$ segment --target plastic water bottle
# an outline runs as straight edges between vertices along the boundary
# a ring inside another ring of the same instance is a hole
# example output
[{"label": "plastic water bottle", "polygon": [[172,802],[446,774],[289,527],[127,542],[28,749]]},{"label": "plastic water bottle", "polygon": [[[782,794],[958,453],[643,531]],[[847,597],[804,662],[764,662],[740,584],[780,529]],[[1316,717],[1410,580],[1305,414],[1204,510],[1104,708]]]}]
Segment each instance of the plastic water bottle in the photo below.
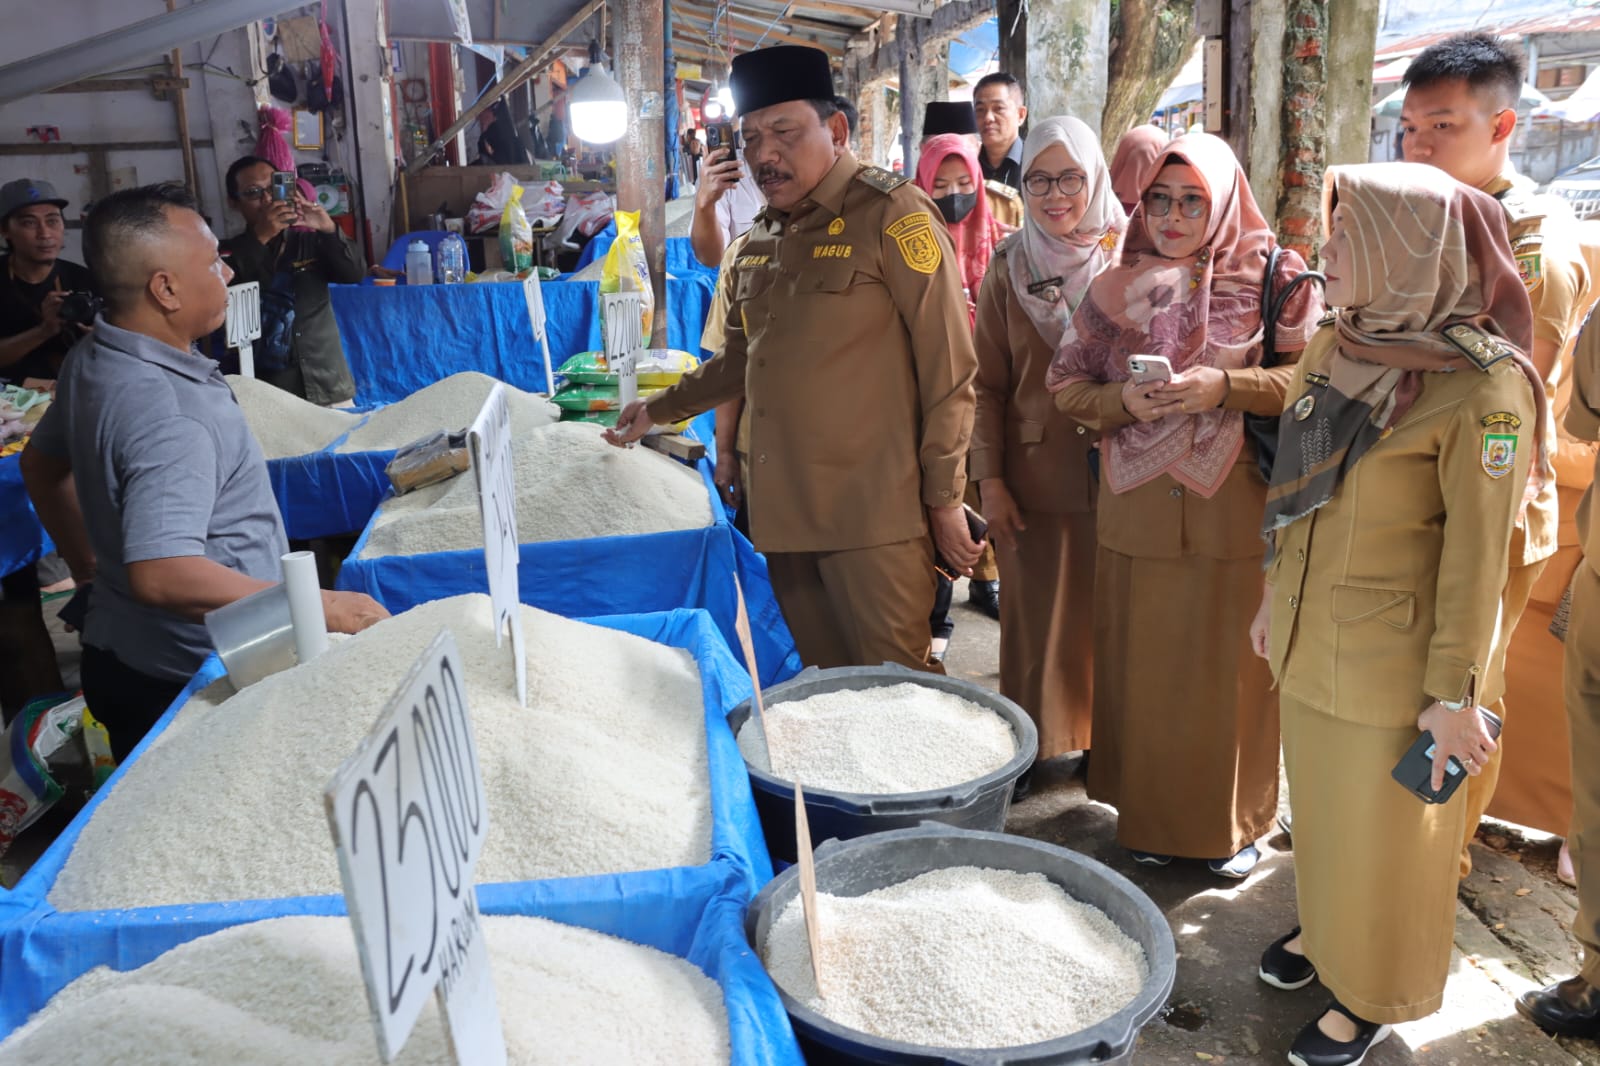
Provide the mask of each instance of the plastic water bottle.
[{"label": "plastic water bottle", "polygon": [[406,257],[406,276],[408,285],[424,285],[433,283],[432,259],[427,243],[421,239],[414,241],[409,245]]},{"label": "plastic water bottle", "polygon": [[447,284],[464,282],[466,273],[466,250],[464,242],[460,235],[452,233],[439,244],[439,281]]}]

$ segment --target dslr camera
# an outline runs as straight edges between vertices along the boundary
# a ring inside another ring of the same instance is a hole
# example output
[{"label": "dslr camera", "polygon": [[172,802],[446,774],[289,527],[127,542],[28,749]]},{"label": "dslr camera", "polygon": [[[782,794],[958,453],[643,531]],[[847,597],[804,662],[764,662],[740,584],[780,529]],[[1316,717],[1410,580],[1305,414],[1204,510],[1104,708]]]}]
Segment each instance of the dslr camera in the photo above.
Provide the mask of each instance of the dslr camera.
[{"label": "dslr camera", "polygon": [[95,318],[103,308],[103,300],[92,292],[84,291],[74,291],[67,294],[61,303],[59,314],[62,321],[86,327],[92,325]]}]

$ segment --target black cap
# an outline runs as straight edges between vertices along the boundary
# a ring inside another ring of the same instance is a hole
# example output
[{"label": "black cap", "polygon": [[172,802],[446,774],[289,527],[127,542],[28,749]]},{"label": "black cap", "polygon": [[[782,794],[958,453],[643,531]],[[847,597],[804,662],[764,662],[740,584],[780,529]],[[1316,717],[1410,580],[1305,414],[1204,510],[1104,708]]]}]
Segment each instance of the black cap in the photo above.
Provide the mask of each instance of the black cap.
[{"label": "black cap", "polygon": [[922,136],[926,138],[941,134],[974,135],[979,133],[974,106],[968,101],[936,101],[927,103],[924,113]]},{"label": "black cap", "polygon": [[742,115],[787,102],[801,100],[832,100],[835,94],[829,61],[826,53],[818,49],[804,46],[780,45],[739,55],[732,60],[729,83],[737,112]]}]

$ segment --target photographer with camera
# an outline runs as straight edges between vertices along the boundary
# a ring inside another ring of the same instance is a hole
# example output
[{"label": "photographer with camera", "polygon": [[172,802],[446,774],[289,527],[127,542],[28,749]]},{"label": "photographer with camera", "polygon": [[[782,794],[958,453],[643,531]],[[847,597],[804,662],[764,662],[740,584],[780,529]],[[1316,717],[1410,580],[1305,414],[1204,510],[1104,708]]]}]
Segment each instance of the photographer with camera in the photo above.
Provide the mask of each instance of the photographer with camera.
[{"label": "photographer with camera", "polygon": [[253,345],[256,377],[325,407],[353,399],[356,387],[346,362],[328,291],[330,283],[355,284],[367,273],[354,245],[340,233],[326,210],[304,194],[293,174],[279,174],[269,161],[249,155],[232,163],[225,180],[229,201],[246,222],[245,232],[221,242],[221,256],[233,271],[235,283],[260,283],[262,337]]},{"label": "photographer with camera", "polygon": [[704,266],[717,268],[728,245],[737,237],[749,230],[757,213],[767,204],[748,167],[742,165],[735,152],[734,124],[730,121],[707,123],[707,146],[697,185],[690,237],[696,259]]},{"label": "photographer with camera", "polygon": [[9,247],[0,274],[0,378],[22,385],[49,387],[55,380],[68,350],[87,330],[98,307],[89,271],[83,266],[59,258],[65,239],[64,209],[68,203],[47,182],[21,179],[0,186],[0,232]]}]

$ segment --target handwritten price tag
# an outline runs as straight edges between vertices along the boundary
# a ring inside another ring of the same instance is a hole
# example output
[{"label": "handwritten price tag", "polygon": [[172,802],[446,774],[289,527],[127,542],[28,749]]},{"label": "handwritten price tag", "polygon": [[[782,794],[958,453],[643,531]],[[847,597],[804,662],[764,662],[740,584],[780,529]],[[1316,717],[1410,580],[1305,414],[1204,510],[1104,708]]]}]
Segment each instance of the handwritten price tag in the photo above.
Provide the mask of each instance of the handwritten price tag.
[{"label": "handwritten price tag", "polygon": [[526,706],[526,665],[520,614],[519,557],[510,424],[504,384],[496,383],[469,431],[470,454],[478,489],[484,530],[486,565],[498,647],[509,623],[516,676],[516,688],[519,704]]},{"label": "handwritten price tag", "polygon": [[602,294],[604,330],[604,352],[608,368],[619,374],[619,402],[624,407],[638,398],[637,387],[637,363],[643,348],[640,296],[636,292]]},{"label": "handwritten price tag", "polygon": [[506,1051],[476,899],[474,871],[488,828],[488,808],[461,673],[461,658],[453,635],[442,630],[415,664],[369,734],[325,789],[324,798],[383,1062],[398,1056],[429,996],[437,995],[456,1062],[469,1066],[504,1066]]},{"label": "handwritten price tag", "polygon": [[239,353],[241,375],[254,378],[253,342],[261,336],[260,309],[260,287],[258,282],[250,282],[228,287],[225,315],[225,331],[226,345]]}]

